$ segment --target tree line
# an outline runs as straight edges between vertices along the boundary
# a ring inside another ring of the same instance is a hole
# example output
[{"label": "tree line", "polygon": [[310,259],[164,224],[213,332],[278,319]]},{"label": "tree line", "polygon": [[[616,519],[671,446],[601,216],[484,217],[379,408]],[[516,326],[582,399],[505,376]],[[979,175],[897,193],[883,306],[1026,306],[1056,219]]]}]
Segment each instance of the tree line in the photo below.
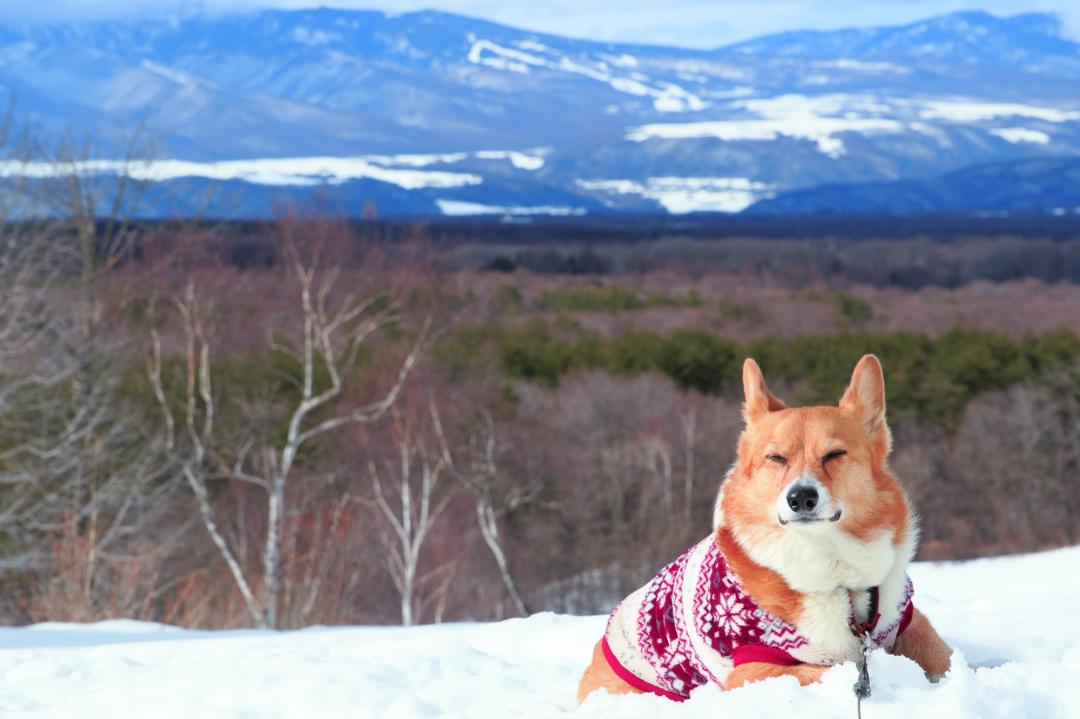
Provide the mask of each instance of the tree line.
[{"label": "tree line", "polygon": [[[0,212],[0,477],[0,616],[6,623],[127,617],[203,627],[422,622],[501,618],[535,611],[602,612],[709,529],[712,503],[740,432],[738,365],[747,354],[760,360],[776,390],[795,403],[834,402],[857,356],[876,351],[885,364],[897,448],[893,463],[921,510],[925,558],[959,558],[1077,543],[1075,481],[1080,465],[1080,387],[1077,336],[1069,330],[1030,336],[966,327],[943,332],[869,331],[867,303],[838,284],[823,295],[843,323],[835,332],[738,340],[722,327],[682,326],[688,314],[713,312],[754,324],[762,311],[753,295],[721,302],[688,286],[655,291],[550,286],[525,302],[522,291],[539,276],[510,266],[495,273],[466,251],[471,225],[459,226],[462,242],[435,242],[414,224],[389,237],[339,218],[285,216],[278,223],[244,229],[196,221],[146,225],[127,219],[144,186],[100,180],[73,164],[43,185],[6,177]],[[764,245],[724,246],[711,269],[745,277],[745,258],[760,256]],[[577,262],[573,272],[648,271],[607,245],[602,263]],[[779,273],[750,275],[799,288],[809,279]],[[658,312],[668,330],[644,329],[632,318]],[[603,332],[584,321],[603,315]]]}]

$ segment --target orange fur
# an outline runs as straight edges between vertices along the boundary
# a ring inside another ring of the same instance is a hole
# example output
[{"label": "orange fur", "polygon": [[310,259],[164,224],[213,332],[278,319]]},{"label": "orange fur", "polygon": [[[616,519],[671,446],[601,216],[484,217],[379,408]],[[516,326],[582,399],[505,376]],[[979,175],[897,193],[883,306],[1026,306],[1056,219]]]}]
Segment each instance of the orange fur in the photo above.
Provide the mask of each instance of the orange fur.
[{"label": "orange fur", "polygon": [[950,666],[951,649],[941,638],[925,616],[916,609],[911,622],[905,632],[899,636],[893,649],[893,653],[913,660],[922,668],[928,677],[935,681],[946,673]]},{"label": "orange fur", "polygon": [[728,676],[724,683],[724,689],[728,690],[738,688],[749,682],[757,681],[769,678],[784,676],[794,676],[802,686],[819,681],[822,675],[829,667],[819,665],[803,664],[792,666],[784,666],[755,662],[750,662],[736,667]]},{"label": "orange fur", "polygon": [[580,680],[577,696],[579,704],[591,693],[599,689],[605,689],[610,694],[638,694],[643,692],[629,684],[622,679],[612,670],[603,653],[601,642],[597,642],[594,648],[592,660]]},{"label": "orange fur", "polygon": [[[908,511],[901,487],[887,468],[885,452],[864,440],[857,420],[837,407],[810,407],[776,411],[761,419],[756,426],[745,431],[739,445],[737,470],[725,485],[723,511],[735,527],[746,528],[756,526],[782,531],[772,510],[777,495],[791,480],[807,470],[811,470],[842,504],[860,508],[841,518],[841,528],[862,539],[882,528],[894,529],[897,544],[904,539],[908,520]],[[822,464],[822,458],[832,449],[845,449],[846,455]],[[771,463],[765,457],[772,453],[785,457],[788,463],[782,466]]]},{"label": "orange fur", "polygon": [[741,547],[728,529],[720,528],[716,534],[717,545],[729,565],[739,579],[742,586],[759,606],[774,616],[791,624],[796,620],[802,608],[802,595],[791,588],[779,574],[754,562]]},{"label": "orange fur", "polygon": [[[759,367],[749,358],[744,365],[743,383],[746,398],[743,410],[746,426],[738,442],[738,462],[722,488],[715,542],[745,590],[764,611],[795,625],[804,609],[804,595],[794,589],[779,572],[757,563],[750,555],[755,543],[782,537],[787,528],[778,521],[776,505],[781,492],[804,473],[814,476],[843,511],[835,527],[856,540],[868,542],[890,530],[894,548],[910,540],[911,515],[905,492],[886,464],[893,440],[885,419],[884,379],[879,361],[870,354],[859,361],[839,405],[790,409],[767,389]],[[910,625],[897,641],[893,652],[912,658],[933,678],[948,670],[951,652],[924,616],[916,610]],[[725,690],[768,677],[791,675],[804,684],[815,682],[828,667],[805,664],[793,666],[747,663],[733,669],[725,682]],[[579,685],[579,701],[598,687],[613,693],[640,693],[611,671],[598,643],[593,659]],[[840,449],[843,454],[829,457]]]}]

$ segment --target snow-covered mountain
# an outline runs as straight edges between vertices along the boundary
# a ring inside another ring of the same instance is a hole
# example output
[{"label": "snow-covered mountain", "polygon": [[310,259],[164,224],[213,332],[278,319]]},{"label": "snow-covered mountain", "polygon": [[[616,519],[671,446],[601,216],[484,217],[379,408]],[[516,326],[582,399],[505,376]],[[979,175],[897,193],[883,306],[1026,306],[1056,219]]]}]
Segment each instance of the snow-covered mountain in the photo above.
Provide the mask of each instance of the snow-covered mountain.
[{"label": "snow-covered mountain", "polygon": [[[1053,15],[1028,14],[1005,18],[974,12],[956,13],[901,27],[784,33],[707,51],[571,40],[439,12],[401,14],[319,9],[180,19],[0,27],[0,89],[47,139],[74,132],[98,138],[103,159],[121,157],[117,128],[142,125],[158,140],[157,160],[135,170],[172,188],[227,182],[216,214],[263,215],[283,197],[305,198],[317,192],[351,211],[376,205],[385,214],[546,213],[740,211],[757,202],[823,185],[897,182],[935,177],[971,166],[1080,156],[1080,45],[1067,38]],[[186,212],[176,192],[164,191],[151,195],[181,203],[155,212]],[[49,174],[47,165],[18,169],[8,162],[3,171]]]},{"label": "snow-covered mountain", "polygon": [[[577,685],[607,618],[543,614],[496,623],[464,623],[408,627],[323,627],[294,632],[188,631],[147,623],[116,621],[93,625],[55,624],[0,629],[0,714],[7,719],[68,719],[76,717],[211,719],[260,718],[480,719],[511,716],[526,719],[617,717],[624,719],[805,716],[844,719],[857,716],[852,687],[857,671],[850,662],[827,671],[821,683],[804,688],[791,678],[772,679],[729,692],[705,685],[681,705],[653,695],[617,696],[595,693],[578,709],[575,698]],[[910,717],[1067,719],[1080,716],[1080,624],[1074,615],[1080,599],[1080,547],[1040,554],[947,564],[916,563],[911,569],[916,603],[955,651],[948,675],[931,685],[914,661],[874,651],[868,662],[873,695],[862,704],[863,717]]]},{"label": "snow-covered mountain", "polygon": [[1060,19],[1052,15],[1031,13],[999,18],[980,12],[959,12],[908,25],[823,32],[805,31],[781,33],[732,45],[718,51],[723,55],[796,58],[803,60],[825,60],[844,57],[874,60],[946,63],[950,64],[1014,69],[1020,71],[1075,78],[1080,77],[1080,56],[1075,43],[1063,37]]}]

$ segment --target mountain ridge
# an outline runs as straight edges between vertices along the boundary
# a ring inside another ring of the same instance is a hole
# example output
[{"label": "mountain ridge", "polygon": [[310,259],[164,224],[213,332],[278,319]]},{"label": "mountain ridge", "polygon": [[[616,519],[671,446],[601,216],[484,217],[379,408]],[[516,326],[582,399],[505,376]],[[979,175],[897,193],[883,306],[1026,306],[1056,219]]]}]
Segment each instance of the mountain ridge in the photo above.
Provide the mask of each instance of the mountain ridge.
[{"label": "mountain ridge", "polygon": [[971,166],[933,178],[854,184],[830,184],[786,193],[754,203],[744,211],[749,214],[788,215],[827,214],[894,215],[968,213],[977,214],[1011,214],[1048,213],[1056,215],[1080,215],[1080,157],[1065,158],[1039,158]]},{"label": "mountain ridge", "polygon": [[[1052,13],[1031,12],[999,17],[988,12],[976,10],[948,13],[909,23],[872,27],[852,27],[833,30],[804,30],[775,33],[716,48],[717,52],[746,54],[765,51],[795,57],[839,57],[871,53],[889,57],[912,57],[927,56],[926,36],[946,36],[970,42],[1000,41],[1004,35],[1010,44],[1025,47],[1041,41],[1056,54],[1080,55],[1080,44],[1064,36],[1064,24],[1060,16]],[[911,50],[923,48],[922,54]],[[917,41],[918,46],[904,41]]]},{"label": "mountain ridge", "polygon": [[[574,211],[735,212],[763,200],[825,184],[884,183],[937,176],[975,165],[1080,155],[1080,45],[1062,35],[1060,19],[1032,12],[1003,18],[980,12],[954,13],[900,26],[775,34],[710,50],[576,40],[435,10],[394,14],[321,8],[146,21],[51,24],[0,28],[0,99],[16,97],[49,143],[73,125],[99,141],[101,157],[121,157],[125,148],[106,134],[116,127],[146,126],[162,143],[161,159],[185,161],[202,180],[281,185],[281,161],[294,168],[301,158],[355,158],[347,176],[308,161],[293,187],[361,181],[376,203],[383,194],[394,207],[557,207]],[[261,161],[231,176],[230,161]],[[402,202],[400,190],[412,191],[418,200]],[[514,163],[511,152],[532,159]]]}]

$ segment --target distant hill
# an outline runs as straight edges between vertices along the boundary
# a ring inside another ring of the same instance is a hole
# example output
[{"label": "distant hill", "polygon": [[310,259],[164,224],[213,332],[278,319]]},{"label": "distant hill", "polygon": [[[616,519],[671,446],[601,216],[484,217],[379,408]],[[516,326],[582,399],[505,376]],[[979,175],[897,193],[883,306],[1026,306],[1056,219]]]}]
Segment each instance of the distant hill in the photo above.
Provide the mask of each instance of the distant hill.
[{"label": "distant hill", "polygon": [[[1035,13],[1002,18],[979,12],[955,13],[904,26],[777,34],[710,50],[590,42],[537,33],[441,12],[386,13],[320,9],[125,22],[63,23],[0,28],[0,102],[13,100],[19,117],[29,119],[46,147],[67,135],[93,138],[98,159],[119,159],[125,150],[117,128],[144,127],[156,140],[158,163],[141,169],[145,177],[194,190],[224,180],[229,198],[209,207],[211,214],[262,217],[283,200],[306,202],[315,191],[356,215],[372,205],[384,214],[537,214],[765,211],[812,187],[871,184],[870,194],[970,167],[1080,156],[1080,45],[1063,35],[1056,17]],[[172,193],[154,192],[146,214],[187,213],[185,202],[163,203]],[[1032,194],[1025,207],[1048,211],[1080,201],[1057,196],[1048,205]]]},{"label": "distant hill", "polygon": [[1080,214],[1080,158],[1064,159],[1039,159],[974,166],[929,179],[873,183],[827,185],[786,193],[755,203],[746,212],[761,214],[898,214],[971,212],[980,213],[1023,213]]}]

